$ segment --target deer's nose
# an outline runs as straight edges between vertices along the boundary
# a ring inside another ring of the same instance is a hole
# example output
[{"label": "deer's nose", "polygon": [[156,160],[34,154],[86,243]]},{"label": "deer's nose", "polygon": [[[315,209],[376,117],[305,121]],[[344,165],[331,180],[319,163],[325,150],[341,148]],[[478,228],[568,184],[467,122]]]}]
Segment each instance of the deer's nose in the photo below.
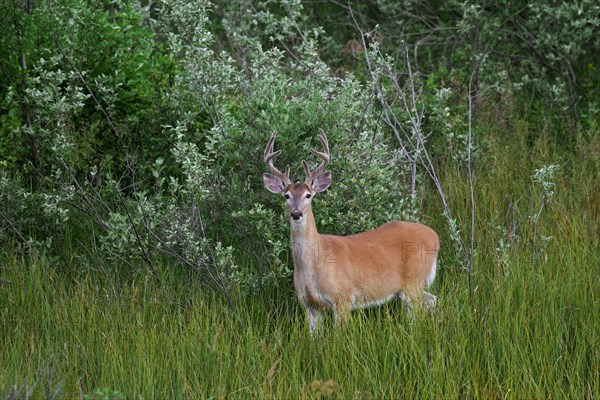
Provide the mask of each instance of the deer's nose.
[{"label": "deer's nose", "polygon": [[299,210],[293,210],[292,212],[291,210],[291,215],[294,220],[299,220],[302,216],[303,215],[301,211]]}]

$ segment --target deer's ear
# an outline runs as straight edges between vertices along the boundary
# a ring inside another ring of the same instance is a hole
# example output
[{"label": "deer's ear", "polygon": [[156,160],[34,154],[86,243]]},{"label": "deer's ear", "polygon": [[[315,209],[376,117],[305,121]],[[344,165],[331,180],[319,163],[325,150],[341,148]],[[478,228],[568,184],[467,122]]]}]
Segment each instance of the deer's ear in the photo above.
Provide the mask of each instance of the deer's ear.
[{"label": "deer's ear", "polygon": [[317,193],[321,192],[325,190],[330,186],[332,178],[331,173],[327,172],[324,172],[315,177],[312,181],[310,185],[312,190],[316,193]]},{"label": "deer's ear", "polygon": [[285,186],[283,181],[279,178],[275,176],[268,173],[264,173],[263,176],[263,180],[264,184],[269,191],[277,194],[281,193],[285,190]]}]

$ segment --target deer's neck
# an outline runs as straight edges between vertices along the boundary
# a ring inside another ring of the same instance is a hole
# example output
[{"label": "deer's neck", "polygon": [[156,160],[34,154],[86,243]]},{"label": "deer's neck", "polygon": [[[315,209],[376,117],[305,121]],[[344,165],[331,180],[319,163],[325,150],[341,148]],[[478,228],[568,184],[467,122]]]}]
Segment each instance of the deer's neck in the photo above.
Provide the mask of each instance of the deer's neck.
[{"label": "deer's neck", "polygon": [[297,221],[291,220],[291,241],[293,258],[295,268],[312,268],[315,264],[313,254],[316,250],[317,252],[320,245],[320,236],[317,230],[313,213],[310,207],[305,213],[301,221]]}]

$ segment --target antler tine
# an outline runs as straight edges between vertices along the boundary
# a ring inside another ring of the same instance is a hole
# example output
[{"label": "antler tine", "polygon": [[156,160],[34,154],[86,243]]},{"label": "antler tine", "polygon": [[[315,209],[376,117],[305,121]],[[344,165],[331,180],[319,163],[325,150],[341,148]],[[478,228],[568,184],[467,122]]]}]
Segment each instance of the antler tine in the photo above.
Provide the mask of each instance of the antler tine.
[{"label": "antler tine", "polygon": [[323,147],[324,152],[320,152],[312,148],[308,151],[312,154],[323,160],[319,166],[312,172],[310,172],[308,165],[304,160],[303,162],[305,172],[307,176],[306,180],[307,182],[312,181],[313,178],[322,173],[330,161],[330,152],[329,147],[328,140],[325,134],[320,127],[318,130],[318,137]]},{"label": "antler tine", "polygon": [[273,151],[274,141],[277,134],[276,132],[273,132],[265,148],[263,155],[264,162],[267,163],[272,157],[273,159]]},{"label": "antler tine", "polygon": [[329,152],[329,147],[328,140],[325,133],[324,132],[321,128],[318,128],[318,136],[327,154],[329,155],[330,151]]},{"label": "antler tine", "polygon": [[302,160],[302,162],[306,176],[306,181],[309,181],[309,176],[310,178],[311,174],[308,164],[305,160]]},{"label": "antler tine", "polygon": [[273,132],[265,148],[263,155],[263,159],[269,168],[270,172],[275,176],[281,179],[286,185],[290,183],[289,175],[290,169],[289,165],[286,166],[285,174],[280,171],[275,167],[273,163],[276,158],[282,153],[282,150],[274,151],[274,143],[277,133]]}]

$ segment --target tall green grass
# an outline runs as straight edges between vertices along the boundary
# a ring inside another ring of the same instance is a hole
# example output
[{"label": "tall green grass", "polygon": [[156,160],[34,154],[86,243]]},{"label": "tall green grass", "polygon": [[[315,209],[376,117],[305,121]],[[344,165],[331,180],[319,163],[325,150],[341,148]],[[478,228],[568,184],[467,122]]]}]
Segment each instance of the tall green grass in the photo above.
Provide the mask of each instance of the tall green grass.
[{"label": "tall green grass", "polygon": [[[476,174],[476,229],[477,251],[473,280],[473,295],[469,298],[467,272],[458,264],[433,191],[426,210],[427,222],[439,230],[443,247],[439,273],[432,290],[441,300],[433,314],[417,314],[412,321],[400,301],[375,309],[355,312],[347,325],[334,329],[329,319],[316,337],[309,337],[306,321],[290,285],[283,289],[268,289],[251,295],[233,294],[230,300],[207,293],[196,281],[170,265],[160,265],[161,279],[95,271],[94,267],[73,262],[69,269],[42,254],[26,255],[5,248],[0,273],[0,397],[27,398],[77,398],[103,387],[121,391],[129,398],[342,398],[346,399],[401,398],[600,398],[600,278],[599,213],[596,168],[578,160],[561,159],[562,173],[558,181],[556,197],[549,202],[538,224],[539,234],[552,238],[532,265],[532,214],[541,201],[530,176],[533,169],[557,156],[551,147],[529,149],[537,157],[523,158],[519,140],[501,144],[489,143],[490,149],[479,161]],[[463,170],[449,167],[440,171],[450,201],[457,205],[469,198]],[[498,246],[507,233],[498,227],[509,228],[516,224],[516,238],[504,252]],[[468,207],[459,206],[456,214],[461,224],[469,220]]]}]

